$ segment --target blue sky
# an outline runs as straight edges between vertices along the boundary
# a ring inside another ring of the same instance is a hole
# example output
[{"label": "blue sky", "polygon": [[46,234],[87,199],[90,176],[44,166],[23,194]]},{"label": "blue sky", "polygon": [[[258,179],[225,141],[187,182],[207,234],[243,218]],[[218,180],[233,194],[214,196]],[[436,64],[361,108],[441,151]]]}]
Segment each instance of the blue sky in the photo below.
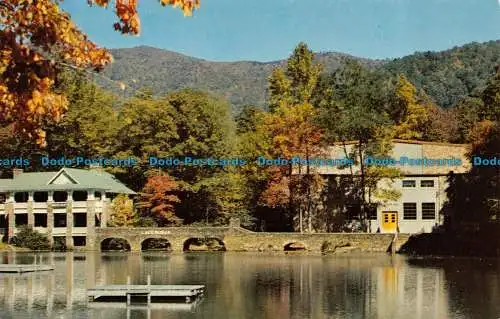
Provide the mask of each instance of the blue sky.
[{"label": "blue sky", "polygon": [[299,41],[304,41],[315,51],[336,51],[369,58],[390,58],[403,56],[418,51],[441,50],[474,41],[500,40],[500,0],[201,0],[201,7],[191,18],[184,17],[181,11],[162,7],[157,0],[139,0],[142,26],[142,34],[138,37],[124,36],[114,31],[111,25],[116,21],[112,9],[89,8],[86,0],[66,0],[62,6],[94,42],[109,48],[131,47],[145,45],[166,49],[209,60],[222,61],[248,60],[271,61],[287,57]]}]

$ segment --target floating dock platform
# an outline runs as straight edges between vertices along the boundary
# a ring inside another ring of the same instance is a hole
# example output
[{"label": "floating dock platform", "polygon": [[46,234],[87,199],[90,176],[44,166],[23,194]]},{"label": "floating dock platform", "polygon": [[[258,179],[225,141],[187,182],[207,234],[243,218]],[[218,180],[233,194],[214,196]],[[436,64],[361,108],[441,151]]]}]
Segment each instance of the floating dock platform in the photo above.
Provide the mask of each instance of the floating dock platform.
[{"label": "floating dock platform", "polygon": [[187,304],[202,296],[205,290],[205,286],[201,285],[106,285],[87,290],[88,302],[96,302],[103,301],[107,302],[112,301],[126,301],[128,306],[133,302],[140,302],[150,304],[153,302],[162,302],[168,300],[183,298]]},{"label": "floating dock platform", "polygon": [[54,267],[50,266],[51,265],[23,264],[0,264],[0,273],[23,273],[30,272],[49,271],[54,270]]}]

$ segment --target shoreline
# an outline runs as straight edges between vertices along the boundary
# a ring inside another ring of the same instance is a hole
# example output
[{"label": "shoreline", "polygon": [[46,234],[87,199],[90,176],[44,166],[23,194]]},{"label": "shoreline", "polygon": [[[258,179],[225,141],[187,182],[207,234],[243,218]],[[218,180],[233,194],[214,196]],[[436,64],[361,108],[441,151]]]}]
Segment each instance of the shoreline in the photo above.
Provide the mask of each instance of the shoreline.
[{"label": "shoreline", "polygon": [[60,251],[42,250],[32,250],[25,248],[11,246],[9,247],[0,248],[0,253],[33,254],[46,254],[50,253],[59,254],[73,253],[79,255],[92,253],[104,256],[113,256],[140,255],[144,257],[164,257],[186,255],[223,255],[227,254],[236,255],[251,255],[257,257],[275,257],[279,256],[298,257],[355,257],[368,258],[384,256],[389,257],[403,257],[412,260],[435,260],[460,259],[500,260],[500,256],[476,255],[445,255],[431,254],[425,255],[401,253],[392,254],[388,252],[376,251],[365,251],[359,250],[335,252],[299,251],[268,251],[264,252],[254,251],[190,251],[186,252],[168,251],[163,251],[159,250],[135,252],[131,251],[111,251],[77,250]]}]

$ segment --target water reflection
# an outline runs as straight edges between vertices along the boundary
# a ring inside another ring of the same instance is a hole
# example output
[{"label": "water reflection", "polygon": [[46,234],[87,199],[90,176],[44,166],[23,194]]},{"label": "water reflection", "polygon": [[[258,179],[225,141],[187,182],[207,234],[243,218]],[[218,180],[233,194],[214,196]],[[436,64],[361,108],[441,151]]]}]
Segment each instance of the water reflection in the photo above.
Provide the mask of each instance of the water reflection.
[{"label": "water reflection", "polygon": [[[426,260],[408,260],[399,256],[374,255],[326,257],[297,255],[293,256],[238,254],[213,254],[201,253],[179,254],[149,253],[145,254],[121,253],[68,253],[41,254],[44,263],[54,264],[54,272],[19,274],[0,274],[0,318],[38,317],[43,318],[226,318],[452,318],[500,318],[500,270],[498,262],[466,259],[432,261]],[[149,273],[153,284],[202,284],[207,286],[206,297],[197,305],[154,305],[150,307],[128,307],[124,304],[87,304],[86,289],[97,285],[126,283],[129,275],[133,284],[144,284]],[[2,262],[32,263],[36,255],[25,253],[10,254],[4,253],[1,257]]]}]

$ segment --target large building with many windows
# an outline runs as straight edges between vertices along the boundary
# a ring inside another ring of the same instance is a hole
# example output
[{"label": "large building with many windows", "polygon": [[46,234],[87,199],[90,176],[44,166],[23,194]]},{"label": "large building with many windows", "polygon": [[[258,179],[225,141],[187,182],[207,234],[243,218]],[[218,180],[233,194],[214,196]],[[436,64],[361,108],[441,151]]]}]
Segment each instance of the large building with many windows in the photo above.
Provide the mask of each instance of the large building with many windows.
[{"label": "large building with many windows", "polygon": [[106,227],[110,208],[110,201],[118,194],[134,195],[136,193],[128,188],[108,173],[97,169],[89,170],[69,168],[64,168],[56,172],[25,172],[15,168],[12,179],[0,179],[0,232],[10,240],[16,233],[21,225],[27,225],[40,232],[47,234],[50,241],[59,240],[65,243],[68,248],[80,246],[85,246],[87,241],[93,238],[95,227]]},{"label": "large building with many windows", "polygon": [[[467,157],[470,145],[401,140],[392,140],[392,152],[384,160],[364,157],[365,168],[369,166],[379,166],[396,168],[400,175],[396,178],[383,178],[378,181],[376,188],[394,191],[400,195],[397,200],[388,200],[366,191],[367,202],[375,203],[368,210],[369,232],[393,233],[397,232],[410,233],[431,232],[435,227],[443,224],[444,218],[442,209],[447,200],[446,193],[450,173],[457,174],[464,174],[470,170],[471,164]],[[342,185],[351,176],[360,179],[360,164],[339,166],[327,165],[314,167],[314,170],[329,180],[329,184]],[[353,141],[330,146],[325,152],[324,158],[339,160],[349,158],[356,148],[357,142]],[[344,213],[351,218],[356,218],[360,209],[359,205],[350,205],[346,196],[337,194],[331,197],[345,196],[339,201],[344,202]],[[331,189],[326,192],[333,193]]]}]

